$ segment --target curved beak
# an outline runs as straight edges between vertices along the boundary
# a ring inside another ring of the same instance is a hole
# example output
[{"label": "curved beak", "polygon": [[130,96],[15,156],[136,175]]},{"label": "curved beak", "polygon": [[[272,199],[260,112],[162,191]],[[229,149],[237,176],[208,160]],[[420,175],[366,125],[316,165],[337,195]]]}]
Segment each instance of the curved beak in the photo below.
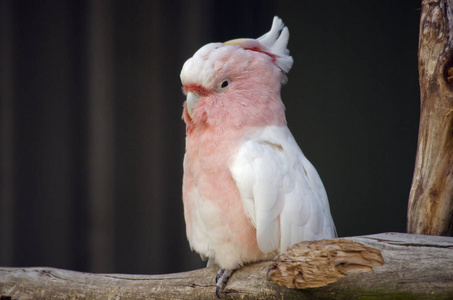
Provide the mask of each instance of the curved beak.
[{"label": "curved beak", "polygon": [[193,92],[191,91],[190,90],[187,94],[186,100],[187,104],[187,110],[190,117],[192,118],[193,110],[195,106],[199,100],[199,96]]}]

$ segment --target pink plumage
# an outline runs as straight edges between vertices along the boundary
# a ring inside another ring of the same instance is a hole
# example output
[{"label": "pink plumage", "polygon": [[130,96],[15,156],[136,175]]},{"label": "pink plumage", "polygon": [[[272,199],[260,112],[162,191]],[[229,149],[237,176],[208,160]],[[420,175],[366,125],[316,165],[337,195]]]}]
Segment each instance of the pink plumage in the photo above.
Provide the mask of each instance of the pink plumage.
[{"label": "pink plumage", "polygon": [[285,109],[280,97],[280,89],[292,65],[292,59],[286,47],[290,32],[276,16],[270,32],[257,39],[242,39],[221,43],[207,44],[200,49],[185,63],[181,72],[181,78],[187,98],[184,104],[183,118],[186,123],[186,152],[184,160],[183,199],[187,235],[191,248],[223,269],[233,270],[248,262],[259,260],[273,255],[300,241],[335,237],[335,228],[331,217],[326,193],[317,172],[301,151],[286,125]]}]

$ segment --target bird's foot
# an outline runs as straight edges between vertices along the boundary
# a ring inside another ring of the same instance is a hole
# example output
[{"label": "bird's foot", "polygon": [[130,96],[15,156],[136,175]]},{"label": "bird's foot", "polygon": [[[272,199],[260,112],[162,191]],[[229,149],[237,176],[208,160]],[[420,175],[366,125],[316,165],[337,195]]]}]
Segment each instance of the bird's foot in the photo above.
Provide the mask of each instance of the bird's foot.
[{"label": "bird's foot", "polygon": [[220,269],[217,274],[216,277],[216,295],[220,300],[220,292],[223,291],[226,285],[228,280],[231,276],[233,274],[234,270],[226,269]]}]

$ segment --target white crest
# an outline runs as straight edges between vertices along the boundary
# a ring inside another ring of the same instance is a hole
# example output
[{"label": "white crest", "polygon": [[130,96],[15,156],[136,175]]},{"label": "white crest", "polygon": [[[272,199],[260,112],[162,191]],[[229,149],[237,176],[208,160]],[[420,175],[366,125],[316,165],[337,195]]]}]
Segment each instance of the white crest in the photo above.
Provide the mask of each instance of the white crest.
[{"label": "white crest", "polygon": [[290,70],[293,63],[293,59],[290,55],[287,46],[289,38],[289,31],[281,19],[275,16],[273,20],[272,26],[270,31],[257,39],[261,44],[271,50],[272,54],[276,55],[277,58],[276,61],[279,68],[287,74]]}]

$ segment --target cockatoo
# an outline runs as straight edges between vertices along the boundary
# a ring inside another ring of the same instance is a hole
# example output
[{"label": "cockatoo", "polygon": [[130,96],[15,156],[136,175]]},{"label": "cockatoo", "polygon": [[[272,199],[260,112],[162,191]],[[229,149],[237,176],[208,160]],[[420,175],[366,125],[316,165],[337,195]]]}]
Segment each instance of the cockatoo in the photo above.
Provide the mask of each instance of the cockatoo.
[{"label": "cockatoo", "polygon": [[187,238],[191,248],[200,254],[203,259],[208,258],[208,265],[217,264],[221,268],[216,277],[216,294],[223,290],[228,279],[236,269],[247,263],[268,258],[286,250],[288,246],[306,240],[314,240],[337,237],[325,189],[316,170],[303,154],[287,126],[285,108],[280,96],[280,90],[293,63],[287,47],[289,32],[279,17],[274,17],[271,31],[256,39],[237,39],[222,43],[211,43],[202,47],[184,64],[180,75],[186,97],[183,110],[183,118],[186,124],[186,152],[184,158],[183,199]]}]

